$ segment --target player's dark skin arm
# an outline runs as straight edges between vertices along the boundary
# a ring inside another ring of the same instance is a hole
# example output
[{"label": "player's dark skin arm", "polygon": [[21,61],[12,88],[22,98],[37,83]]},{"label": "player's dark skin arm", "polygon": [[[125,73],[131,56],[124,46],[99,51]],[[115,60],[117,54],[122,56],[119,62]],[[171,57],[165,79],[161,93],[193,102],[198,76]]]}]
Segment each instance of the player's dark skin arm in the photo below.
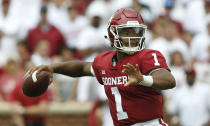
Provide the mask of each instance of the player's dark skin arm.
[{"label": "player's dark skin arm", "polygon": [[[40,71],[43,70],[49,71],[51,74],[51,79],[52,77],[52,73],[57,73],[62,74],[73,77],[90,76],[92,76],[90,69],[92,64],[91,62],[85,62],[76,60],[72,60],[74,61],[70,61],[61,63],[54,64],[47,66],[43,65],[38,67],[36,67],[31,70],[30,69],[30,74],[36,70]],[[159,69],[159,70],[152,72],[151,75],[153,78],[153,83],[152,88],[155,88],[161,90],[169,89],[175,87],[176,83],[174,78],[173,76],[168,70],[164,69]],[[129,64],[125,65],[124,64],[124,68],[122,72],[124,72],[128,74],[128,81],[125,85],[125,86],[132,85],[137,85],[138,83],[139,82],[143,80],[143,76],[140,71],[138,65],[135,68],[133,65]]]},{"label": "player's dark skin arm", "polygon": [[176,84],[175,80],[173,76],[168,70],[164,69],[160,69],[158,70],[153,72],[151,75],[153,78],[153,83],[152,87],[158,89],[162,90],[167,89],[173,88],[177,85]]},{"label": "player's dark skin arm", "polygon": [[73,77],[89,76],[93,76],[92,75],[90,71],[90,68],[92,63],[90,62],[86,62],[77,60],[73,60],[71,61],[60,63],[54,64],[49,66],[50,70],[51,68],[54,73],[58,73],[66,75]]},{"label": "player's dark skin arm", "polygon": [[51,74],[51,82],[52,80],[52,73],[57,73],[73,77],[91,76],[92,76],[90,69],[92,64],[91,62],[85,62],[77,60],[73,60],[71,61],[59,63],[54,64],[46,66],[47,65],[43,65],[36,67],[35,67],[30,70],[29,69],[29,74],[31,74],[35,71],[37,70],[38,71],[43,71],[41,70],[49,71]]}]

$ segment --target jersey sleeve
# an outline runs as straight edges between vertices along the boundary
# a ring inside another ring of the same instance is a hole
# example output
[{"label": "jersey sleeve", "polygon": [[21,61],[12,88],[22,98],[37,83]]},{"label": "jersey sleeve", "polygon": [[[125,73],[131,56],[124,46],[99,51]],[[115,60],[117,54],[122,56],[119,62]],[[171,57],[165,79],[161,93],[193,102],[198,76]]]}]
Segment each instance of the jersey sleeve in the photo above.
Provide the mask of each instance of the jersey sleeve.
[{"label": "jersey sleeve", "polygon": [[140,68],[142,73],[146,75],[150,74],[153,70],[160,68],[162,68],[166,69],[170,71],[170,70],[163,55],[158,51],[153,50],[148,52],[144,55],[143,54],[143,59],[141,63],[141,67]]},{"label": "jersey sleeve", "polygon": [[93,62],[92,64],[92,68],[94,72],[94,74],[100,84],[104,84],[103,83],[100,73],[99,61],[98,57],[96,57]]}]

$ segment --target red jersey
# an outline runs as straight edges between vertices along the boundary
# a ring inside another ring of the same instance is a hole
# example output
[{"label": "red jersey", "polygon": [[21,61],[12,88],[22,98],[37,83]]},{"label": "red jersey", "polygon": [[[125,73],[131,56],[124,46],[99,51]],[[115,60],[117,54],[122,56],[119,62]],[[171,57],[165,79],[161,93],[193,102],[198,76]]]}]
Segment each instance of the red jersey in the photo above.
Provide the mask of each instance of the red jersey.
[{"label": "red jersey", "polygon": [[154,119],[163,117],[162,102],[162,96],[159,90],[152,88],[139,85],[134,86],[130,86],[124,87],[124,84],[128,81],[128,77],[126,73],[122,73],[123,65],[129,63],[135,66],[138,64],[141,71],[143,75],[147,75],[153,70],[160,68],[169,69],[166,63],[165,59],[161,53],[154,50],[144,49],[132,55],[130,55],[121,60],[114,66],[112,64],[112,58],[116,55],[116,51],[105,51],[98,55],[94,60],[92,66],[96,77],[99,83],[103,84],[105,89],[106,94],[108,98],[111,115],[113,119],[115,126],[129,126],[136,123],[143,122]]},{"label": "red jersey", "polygon": [[[12,92],[9,97],[9,101],[12,102],[18,102],[24,107],[28,107],[39,104],[39,103],[43,101],[48,103],[50,100],[50,93],[48,89],[43,95],[40,95],[42,96],[32,98],[24,95],[22,91],[22,87],[21,84],[17,84],[15,88]],[[44,122],[45,118],[44,116],[31,116],[25,115],[24,118],[25,122]]]},{"label": "red jersey", "polygon": [[36,44],[40,41],[38,40],[44,39],[48,40],[50,48],[50,56],[52,56],[58,53],[59,49],[60,48],[65,45],[65,40],[61,32],[55,27],[51,25],[49,31],[45,33],[40,30],[40,26],[38,25],[37,27],[29,31],[27,38],[27,45],[31,53],[32,52],[33,52],[36,46]]},{"label": "red jersey", "polygon": [[9,101],[9,97],[12,92],[15,88],[17,84],[18,84],[22,81],[23,75],[24,74],[20,72],[19,75],[15,75],[15,76],[10,74],[5,71],[0,75],[0,95],[2,96],[4,101]]},{"label": "red jersey", "polygon": [[22,106],[27,107],[39,104],[42,101],[44,101],[48,103],[50,100],[50,93],[49,89],[43,94],[42,95],[38,97],[33,97],[35,98],[31,97],[25,96],[22,91],[22,86],[21,84],[17,84],[15,88],[9,96],[9,101],[12,102],[17,102],[21,103]]}]

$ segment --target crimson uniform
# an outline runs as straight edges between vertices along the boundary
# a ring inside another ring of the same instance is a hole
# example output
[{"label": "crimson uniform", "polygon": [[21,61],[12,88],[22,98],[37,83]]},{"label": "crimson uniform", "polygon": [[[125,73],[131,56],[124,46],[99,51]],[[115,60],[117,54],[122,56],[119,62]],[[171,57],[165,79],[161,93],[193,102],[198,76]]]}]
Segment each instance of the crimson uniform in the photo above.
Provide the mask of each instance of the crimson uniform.
[{"label": "crimson uniform", "polygon": [[163,117],[162,102],[162,97],[160,91],[156,89],[148,87],[138,85],[134,86],[130,86],[124,87],[124,84],[128,81],[128,77],[126,73],[122,73],[123,65],[129,63],[134,66],[139,65],[139,68],[143,75],[147,75],[154,70],[159,68],[163,68],[169,70],[167,65],[165,59],[160,52],[154,50],[144,49],[140,51],[126,57],[121,60],[114,67],[112,64],[112,58],[116,55],[116,51],[105,51],[98,55],[94,60],[92,67],[94,71],[95,75],[97,79],[100,84],[104,85],[105,91],[108,98],[112,118],[115,126],[129,126],[136,123],[143,122],[154,119]]}]

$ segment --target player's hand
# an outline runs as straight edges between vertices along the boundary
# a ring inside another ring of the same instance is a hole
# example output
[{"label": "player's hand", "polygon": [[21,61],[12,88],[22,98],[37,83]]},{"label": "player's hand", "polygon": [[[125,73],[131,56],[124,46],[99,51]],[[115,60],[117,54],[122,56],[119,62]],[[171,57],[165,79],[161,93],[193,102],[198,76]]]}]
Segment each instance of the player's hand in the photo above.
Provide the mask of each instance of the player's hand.
[{"label": "player's hand", "polygon": [[51,67],[46,65],[39,65],[41,66],[34,67],[30,69],[29,70],[25,75],[24,77],[28,75],[30,75],[34,73],[36,70],[37,72],[38,73],[42,71],[46,71],[50,73],[50,83],[52,83],[53,79],[53,71]]},{"label": "player's hand", "polygon": [[128,76],[128,81],[124,86],[135,85],[139,84],[137,83],[143,80],[143,76],[139,69],[139,67],[137,63],[135,67],[132,65],[128,63],[127,65],[123,65],[124,68],[123,68],[122,72],[126,73]]}]

